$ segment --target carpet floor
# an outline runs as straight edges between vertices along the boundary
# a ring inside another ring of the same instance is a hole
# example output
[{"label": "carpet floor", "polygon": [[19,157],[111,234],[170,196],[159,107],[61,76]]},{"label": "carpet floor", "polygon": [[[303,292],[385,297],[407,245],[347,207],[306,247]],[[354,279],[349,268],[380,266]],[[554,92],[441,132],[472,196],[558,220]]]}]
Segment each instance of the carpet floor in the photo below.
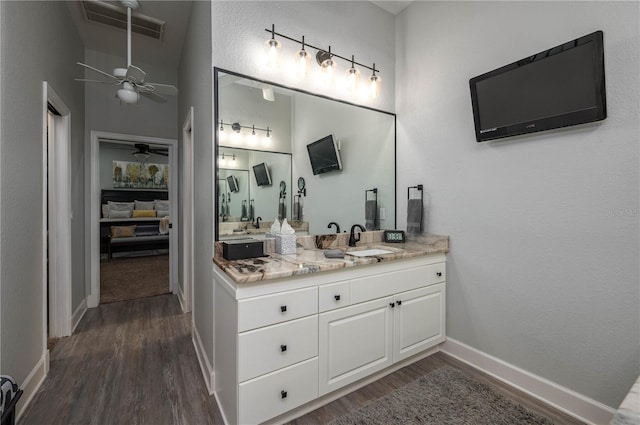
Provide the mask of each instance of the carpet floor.
[{"label": "carpet floor", "polygon": [[452,425],[553,425],[551,421],[509,400],[486,385],[471,378],[460,371],[448,366],[433,371],[377,400],[372,401],[360,409],[332,421],[329,425],[381,425],[396,424],[411,425],[415,424]]},{"label": "carpet floor", "polygon": [[100,303],[104,304],[158,295],[169,293],[169,254],[148,256],[115,258],[108,262],[102,262],[100,266]]}]

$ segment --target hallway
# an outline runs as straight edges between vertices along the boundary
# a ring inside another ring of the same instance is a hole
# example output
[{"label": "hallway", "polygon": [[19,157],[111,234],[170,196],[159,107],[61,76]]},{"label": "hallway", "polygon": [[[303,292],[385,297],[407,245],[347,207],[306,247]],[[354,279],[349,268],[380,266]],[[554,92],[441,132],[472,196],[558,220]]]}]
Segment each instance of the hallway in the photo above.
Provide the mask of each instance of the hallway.
[{"label": "hallway", "polygon": [[51,354],[50,372],[19,422],[19,425],[44,424],[52,425],[63,424],[223,424],[214,397],[208,395],[191,340],[191,315],[182,313],[177,298],[172,294],[102,305],[88,310],[73,335],[58,342]]}]

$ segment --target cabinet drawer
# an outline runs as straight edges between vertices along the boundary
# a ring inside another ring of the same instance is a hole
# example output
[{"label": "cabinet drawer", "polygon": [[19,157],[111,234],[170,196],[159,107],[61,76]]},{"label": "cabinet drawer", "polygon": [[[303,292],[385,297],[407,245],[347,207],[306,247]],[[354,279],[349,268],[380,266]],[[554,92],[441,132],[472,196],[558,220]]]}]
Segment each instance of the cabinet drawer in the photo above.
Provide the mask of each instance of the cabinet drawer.
[{"label": "cabinet drawer", "polygon": [[316,357],[300,363],[240,384],[239,389],[239,424],[257,424],[286,412],[318,397],[318,359]]},{"label": "cabinet drawer", "polygon": [[318,352],[318,317],[315,315],[246,332],[240,334],[238,340],[238,380],[241,382],[296,363],[317,356]]},{"label": "cabinet drawer", "polygon": [[351,280],[351,303],[354,304],[379,298],[414,289],[428,285],[429,273],[429,266],[422,266],[360,278]]},{"label": "cabinet drawer", "polygon": [[319,311],[323,312],[350,305],[351,301],[351,296],[350,283],[348,282],[342,282],[326,285],[319,287]]},{"label": "cabinet drawer", "polygon": [[429,284],[444,282],[446,281],[446,262],[434,264],[429,266]]},{"label": "cabinet drawer", "polygon": [[238,302],[238,332],[241,332],[306,316],[317,313],[318,307],[318,292],[316,287],[298,290],[285,292],[242,300]]}]

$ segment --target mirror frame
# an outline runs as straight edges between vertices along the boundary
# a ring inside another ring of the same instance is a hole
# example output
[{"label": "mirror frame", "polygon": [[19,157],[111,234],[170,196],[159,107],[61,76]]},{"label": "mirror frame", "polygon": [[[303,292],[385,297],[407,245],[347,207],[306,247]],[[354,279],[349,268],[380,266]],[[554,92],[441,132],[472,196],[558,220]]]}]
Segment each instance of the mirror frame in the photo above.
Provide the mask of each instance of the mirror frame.
[{"label": "mirror frame", "polygon": [[[219,176],[219,168],[217,162],[219,151],[219,139],[216,122],[219,123],[219,95],[218,78],[220,73],[232,75],[300,93],[364,109],[392,116],[394,125],[394,171],[393,175],[394,181],[394,191],[393,195],[394,201],[394,228],[397,227],[397,206],[398,202],[397,193],[397,117],[395,113],[390,112],[354,103],[301,89],[295,88],[271,81],[258,78],[214,66],[213,71],[214,105],[213,145],[214,182],[217,183]],[[214,185],[214,212],[219,210],[218,200],[217,185]],[[214,222],[215,232],[215,241],[219,241],[219,222],[216,214]],[[290,179],[293,185],[293,174]],[[279,153],[274,151],[264,151],[268,152]],[[292,175],[293,173],[293,163],[292,165]]]}]

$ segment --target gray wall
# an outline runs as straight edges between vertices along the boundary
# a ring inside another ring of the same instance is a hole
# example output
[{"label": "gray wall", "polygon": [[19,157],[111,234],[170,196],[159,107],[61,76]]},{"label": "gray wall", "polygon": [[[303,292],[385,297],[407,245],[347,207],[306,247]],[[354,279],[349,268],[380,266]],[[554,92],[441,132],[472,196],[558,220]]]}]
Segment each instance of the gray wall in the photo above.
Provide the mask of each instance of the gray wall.
[{"label": "gray wall", "polygon": [[[639,2],[569,2],[413,2],[397,19],[397,90],[399,187],[422,182],[431,196],[429,232],[451,235],[451,250],[448,256],[447,336],[615,408],[640,372],[639,275],[639,193],[638,148],[640,20]],[[604,30],[608,118],[603,122],[488,143],[475,143],[468,79],[472,77],[599,29]],[[406,206],[399,204],[399,217],[406,218]]]},{"label": "gray wall", "polygon": [[2,128],[0,135],[0,189],[2,196],[0,207],[0,263],[0,292],[1,330],[0,369],[2,373],[12,375],[21,385],[46,352],[43,324],[43,293],[42,289],[43,269],[42,255],[43,187],[42,160],[43,81],[47,81],[71,110],[71,196],[73,213],[72,226],[72,307],[74,311],[84,298],[84,274],[83,163],[84,152],[83,135],[84,126],[83,85],[72,80],[77,74],[76,61],[82,60],[84,51],[64,2],[13,2],[1,1],[2,19],[0,26],[2,44],[1,49]]},{"label": "gray wall", "polygon": [[[214,188],[212,127],[213,115],[212,94],[211,31],[211,3],[193,2],[188,32],[186,36],[179,71],[180,79],[179,84],[180,92],[177,119],[182,127],[190,107],[194,108],[194,120],[193,138],[195,211],[194,212],[194,245],[193,320],[208,356],[208,360],[213,366],[213,267],[212,260],[213,256],[214,224],[216,217],[213,204],[213,192]],[[179,143],[179,150],[182,155],[182,143]]]}]

